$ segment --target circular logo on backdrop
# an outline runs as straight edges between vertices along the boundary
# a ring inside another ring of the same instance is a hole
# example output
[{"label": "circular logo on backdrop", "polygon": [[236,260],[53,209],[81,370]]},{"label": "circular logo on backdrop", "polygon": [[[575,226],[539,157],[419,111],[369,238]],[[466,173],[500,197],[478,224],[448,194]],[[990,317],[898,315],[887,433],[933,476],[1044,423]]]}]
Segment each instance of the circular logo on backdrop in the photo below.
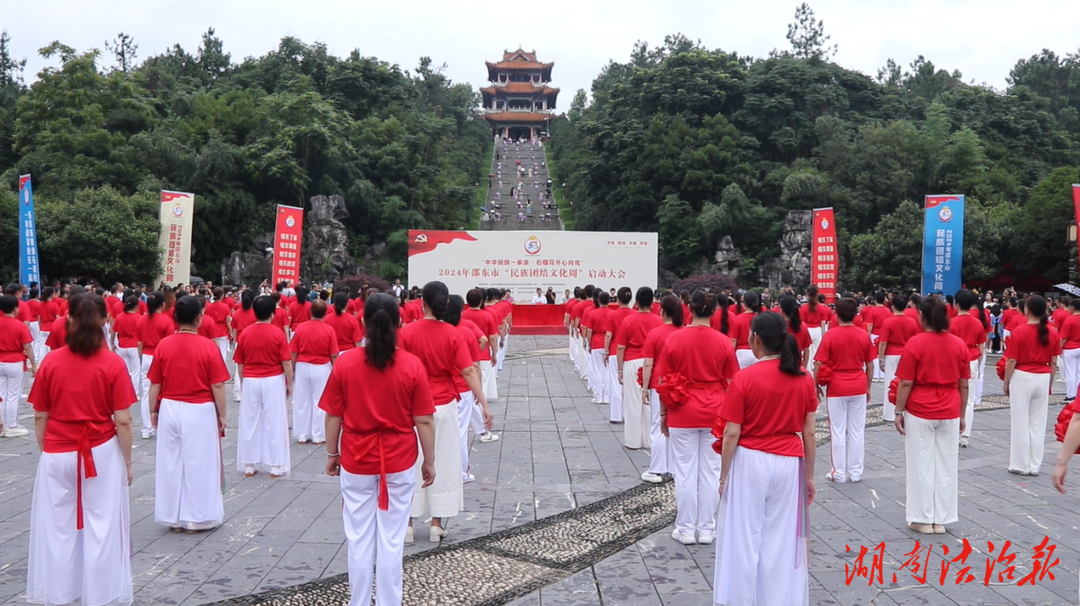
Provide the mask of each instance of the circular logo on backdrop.
[{"label": "circular logo on backdrop", "polygon": [[172,213],[174,217],[181,217],[184,212],[182,204],[176,203],[172,209]]},{"label": "circular logo on backdrop", "polygon": [[541,250],[542,246],[541,241],[535,236],[531,236],[527,238],[524,244],[524,248],[526,253],[532,255],[538,254]]},{"label": "circular logo on backdrop", "polygon": [[821,227],[824,231],[824,229],[828,229],[829,225],[829,223],[827,219],[823,218],[821,222]]},{"label": "circular logo on backdrop", "polygon": [[295,223],[295,219],[292,215],[288,215],[286,219],[285,224],[290,228],[294,227]]},{"label": "circular logo on backdrop", "polygon": [[951,220],[952,216],[951,209],[947,206],[943,206],[940,210],[938,214],[939,218],[942,222],[947,222]]}]

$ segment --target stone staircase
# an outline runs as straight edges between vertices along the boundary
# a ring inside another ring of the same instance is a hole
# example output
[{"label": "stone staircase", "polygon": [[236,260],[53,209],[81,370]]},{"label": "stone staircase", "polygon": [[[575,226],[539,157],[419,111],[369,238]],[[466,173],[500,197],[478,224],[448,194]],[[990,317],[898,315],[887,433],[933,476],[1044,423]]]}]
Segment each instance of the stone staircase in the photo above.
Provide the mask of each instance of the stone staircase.
[{"label": "stone staircase", "polygon": [[511,143],[497,140],[490,173],[488,193],[480,225],[481,230],[563,230],[551,188],[551,183],[546,161],[546,151],[541,142]]}]

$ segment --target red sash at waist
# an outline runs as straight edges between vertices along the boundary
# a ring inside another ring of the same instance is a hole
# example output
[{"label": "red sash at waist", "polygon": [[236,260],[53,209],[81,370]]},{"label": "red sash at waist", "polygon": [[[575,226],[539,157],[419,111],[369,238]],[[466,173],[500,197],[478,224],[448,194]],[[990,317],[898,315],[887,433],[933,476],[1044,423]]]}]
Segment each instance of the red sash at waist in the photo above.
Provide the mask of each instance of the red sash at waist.
[{"label": "red sash at waist", "polygon": [[379,483],[378,506],[379,510],[388,511],[389,505],[386,466],[386,461],[382,438],[384,434],[403,433],[399,429],[388,424],[384,428],[370,432],[361,432],[345,429],[345,431],[359,437],[353,445],[353,451],[351,455],[356,465],[360,465],[364,457],[371,453],[373,449],[378,448],[379,468]]},{"label": "red sash at waist", "polygon": [[95,423],[88,421],[78,421],[74,422],[62,421],[51,418],[46,423],[62,423],[77,426],[77,437],[75,442],[51,439],[45,440],[44,452],[53,453],[76,452],[77,456],[76,482],[77,486],[77,529],[82,530],[84,526],[82,496],[82,479],[97,477],[96,467],[93,459],[92,448],[108,442],[116,435],[114,424],[110,420],[111,431],[107,436],[96,443],[91,443],[90,436],[90,428],[101,430],[104,423]]}]

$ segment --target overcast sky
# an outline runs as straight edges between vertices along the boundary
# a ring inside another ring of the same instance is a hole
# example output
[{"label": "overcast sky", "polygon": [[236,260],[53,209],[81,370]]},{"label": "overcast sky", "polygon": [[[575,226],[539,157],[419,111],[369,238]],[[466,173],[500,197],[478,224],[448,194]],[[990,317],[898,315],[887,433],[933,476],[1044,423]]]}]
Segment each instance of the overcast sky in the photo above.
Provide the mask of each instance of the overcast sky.
[{"label": "overcast sky", "polygon": [[[793,20],[796,0],[623,0],[619,2],[592,0],[563,0],[499,2],[407,0],[0,0],[3,27],[11,34],[14,57],[28,59],[26,78],[30,82],[47,63],[36,51],[56,39],[79,50],[99,48],[121,30],[135,37],[140,59],[160,53],[176,43],[194,53],[204,30],[213,26],[235,62],[273,50],[284,35],[325,43],[333,54],[343,56],[354,50],[413,70],[420,56],[431,56],[436,64],[447,63],[447,74],[453,81],[484,85],[484,60],[500,60],[503,50],[536,50],[541,61],[554,61],[553,84],[563,89],[558,108],[566,109],[576,88],[589,89],[593,78],[609,60],[625,61],[637,39],[658,46],[666,34],[681,33],[707,46],[759,57],[776,48],[787,48],[786,25]],[[920,54],[944,69],[962,71],[965,80],[1005,88],[1007,75],[1016,62],[1048,48],[1061,55],[1077,51],[1080,41],[1080,0],[814,0],[810,4],[839,48],[837,63],[873,76],[889,57],[906,66]]]}]

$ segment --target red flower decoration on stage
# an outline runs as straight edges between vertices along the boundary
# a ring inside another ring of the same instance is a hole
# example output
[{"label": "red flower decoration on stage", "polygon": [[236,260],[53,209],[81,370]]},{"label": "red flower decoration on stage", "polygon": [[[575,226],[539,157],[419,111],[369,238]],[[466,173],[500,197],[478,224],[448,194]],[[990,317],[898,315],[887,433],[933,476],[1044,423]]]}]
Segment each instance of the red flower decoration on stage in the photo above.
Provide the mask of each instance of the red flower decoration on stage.
[{"label": "red flower decoration on stage", "polygon": [[[1063,442],[1068,428],[1071,422],[1073,415],[1080,410],[1080,404],[1074,403],[1070,403],[1061,410],[1057,418],[1057,422],[1054,427],[1056,441]],[[1080,449],[1076,452],[1080,454]]]},{"label": "red flower decoration on stage", "polygon": [[897,400],[898,395],[899,377],[894,377],[889,386],[888,391],[888,400],[891,404],[895,405]]},{"label": "red flower decoration on stage", "polygon": [[823,386],[828,386],[832,379],[833,375],[830,365],[822,365],[818,369],[816,374],[817,384]]},{"label": "red flower decoration on stage", "polygon": [[1003,355],[998,361],[996,365],[996,371],[998,376],[1000,380],[1004,381],[1006,368],[1006,359]]},{"label": "red flower decoration on stage", "polygon": [[679,372],[675,372],[664,375],[660,384],[657,389],[660,396],[665,407],[671,409],[675,409],[685,403],[689,395],[687,387],[688,383],[687,379]]},{"label": "red flower decoration on stage", "polygon": [[636,378],[638,385],[644,387],[643,374],[643,367],[639,367],[637,371]]}]

